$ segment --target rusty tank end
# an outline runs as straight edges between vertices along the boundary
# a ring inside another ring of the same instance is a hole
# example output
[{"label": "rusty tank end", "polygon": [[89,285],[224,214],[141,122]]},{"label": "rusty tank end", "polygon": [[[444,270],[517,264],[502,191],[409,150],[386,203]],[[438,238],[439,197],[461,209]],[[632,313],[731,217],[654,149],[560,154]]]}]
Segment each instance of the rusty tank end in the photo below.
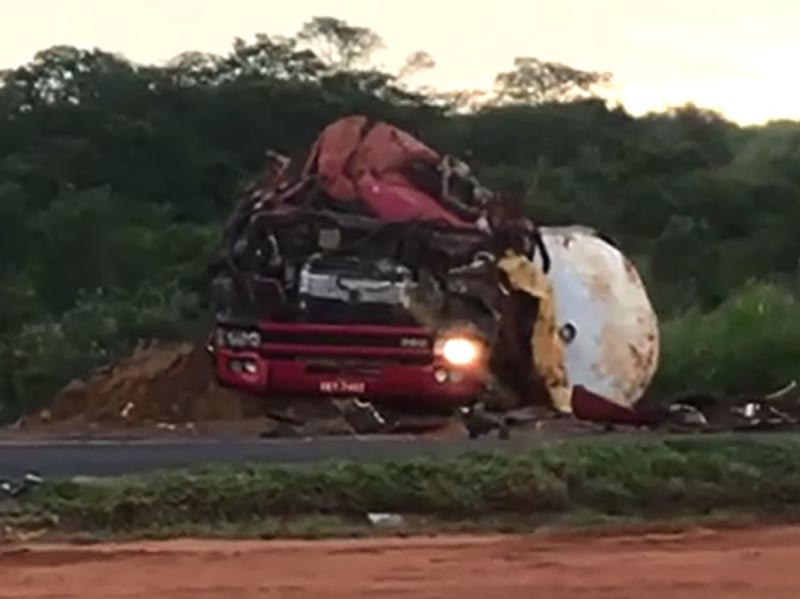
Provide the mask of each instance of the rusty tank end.
[{"label": "rusty tank end", "polygon": [[565,347],[566,370],[572,387],[578,385],[622,407],[633,407],[643,396],[654,376],[658,366],[660,341],[657,317],[643,283],[634,265],[620,250],[590,229],[576,227],[542,227],[541,232],[551,257],[551,268],[548,274],[553,288],[557,322]]}]

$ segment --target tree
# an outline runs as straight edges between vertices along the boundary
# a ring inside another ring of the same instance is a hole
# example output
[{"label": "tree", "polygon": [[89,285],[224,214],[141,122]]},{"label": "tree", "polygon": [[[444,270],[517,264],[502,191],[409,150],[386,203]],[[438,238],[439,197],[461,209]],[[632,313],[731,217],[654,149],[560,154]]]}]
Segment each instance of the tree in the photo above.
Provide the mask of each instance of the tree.
[{"label": "tree", "polygon": [[[84,103],[99,100],[101,96],[125,92],[128,85],[136,79],[136,67],[121,56],[99,50],[87,50],[62,45],[49,48],[36,54],[32,63],[4,73],[2,81],[13,101],[11,110],[27,112],[40,105],[80,105]],[[112,79],[115,85],[107,85]]]},{"label": "tree", "polygon": [[497,75],[495,81],[495,102],[508,103],[540,104],[548,102],[564,102],[593,95],[598,87],[610,81],[611,75],[607,73],[580,70],[557,62],[547,62],[531,57],[519,57],[514,60],[514,69]]},{"label": "tree", "polygon": [[314,81],[325,71],[325,66],[313,51],[299,47],[297,40],[271,36],[257,33],[254,42],[250,43],[241,38],[235,39],[232,53],[224,60],[218,69],[222,80],[228,81],[246,77]]},{"label": "tree", "polygon": [[384,42],[380,36],[368,28],[351,25],[342,20],[332,17],[315,17],[305,23],[297,35],[297,39],[304,43],[331,68],[341,71],[348,71],[367,65],[376,51],[384,47]]},{"label": "tree", "polygon": [[428,52],[422,51],[416,51],[409,55],[406,59],[397,76],[399,80],[406,79],[413,76],[422,71],[434,68],[436,64],[434,59]]},{"label": "tree", "polygon": [[183,52],[165,66],[141,66],[108,52],[59,46],[40,51],[29,64],[0,72],[0,403],[13,396],[22,410],[107,356],[96,349],[121,351],[141,337],[163,337],[206,324],[196,315],[208,300],[204,266],[239,189],[263,164],[265,149],[300,156],[327,123],[356,112],[400,126],[440,151],[464,157],[488,186],[524,197],[529,214],[540,224],[591,224],[616,240],[644,274],[657,310],[665,320],[689,305],[709,310],[746,280],[796,277],[800,242],[794,227],[800,217],[800,124],[786,122],[742,129],[713,112],[689,105],[635,118],[596,95],[610,76],[525,57],[497,77],[495,92],[466,90],[447,95],[407,85],[415,75],[435,65],[429,54],[415,51],[396,72],[380,65],[374,55],[383,44],[375,32],[330,18],[315,18],[294,39],[263,34],[237,41],[221,55]]},{"label": "tree", "polygon": [[167,64],[167,69],[172,75],[173,80],[183,86],[199,86],[212,84],[216,81],[225,59],[218,55],[204,52],[188,51],[175,56]]}]

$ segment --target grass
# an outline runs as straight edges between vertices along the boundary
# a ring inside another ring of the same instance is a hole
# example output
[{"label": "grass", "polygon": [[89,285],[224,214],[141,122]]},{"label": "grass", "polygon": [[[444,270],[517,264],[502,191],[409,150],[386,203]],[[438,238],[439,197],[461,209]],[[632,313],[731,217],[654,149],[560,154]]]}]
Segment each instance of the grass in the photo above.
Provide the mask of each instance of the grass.
[{"label": "grass", "polygon": [[30,493],[19,503],[0,511],[0,530],[34,531],[100,538],[111,536],[165,537],[187,535],[270,538],[289,537],[363,536],[375,531],[366,518],[368,512],[402,513],[407,520],[403,530],[493,530],[528,529],[549,525],[579,525],[626,522],[645,519],[709,519],[721,514],[788,515],[800,508],[800,441],[783,436],[776,440],[708,438],[642,441],[594,442],[578,441],[549,445],[521,454],[500,453],[439,460],[425,459],[392,463],[329,463],[308,470],[259,466],[222,467],[98,480],[50,482]]},{"label": "grass", "polygon": [[786,286],[764,283],[754,283],[745,287],[713,311],[706,313],[693,309],[662,324],[662,352],[659,371],[652,389],[653,394],[666,397],[688,391],[726,394],[745,393],[763,393],[775,390],[794,380],[800,381],[800,303],[794,290]]}]

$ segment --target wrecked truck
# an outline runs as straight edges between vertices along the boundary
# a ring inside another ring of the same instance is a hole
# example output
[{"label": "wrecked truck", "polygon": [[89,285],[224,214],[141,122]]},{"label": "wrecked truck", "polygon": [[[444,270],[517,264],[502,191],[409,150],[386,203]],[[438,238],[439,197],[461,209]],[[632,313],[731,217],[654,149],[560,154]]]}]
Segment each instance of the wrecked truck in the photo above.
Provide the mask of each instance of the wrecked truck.
[{"label": "wrecked truck", "polygon": [[643,285],[632,265],[611,241],[584,227],[540,228],[507,198],[483,186],[467,164],[453,156],[440,154],[406,132],[390,124],[354,115],[327,125],[305,155],[291,159],[272,152],[262,173],[246,190],[226,226],[222,247],[211,264],[216,321],[208,345],[219,384],[264,396],[345,396],[427,410],[448,410],[480,401],[503,407],[536,404],[571,414],[578,398],[590,397],[588,413],[606,404],[628,410],[642,397],[656,369],[658,354],[657,322]]}]

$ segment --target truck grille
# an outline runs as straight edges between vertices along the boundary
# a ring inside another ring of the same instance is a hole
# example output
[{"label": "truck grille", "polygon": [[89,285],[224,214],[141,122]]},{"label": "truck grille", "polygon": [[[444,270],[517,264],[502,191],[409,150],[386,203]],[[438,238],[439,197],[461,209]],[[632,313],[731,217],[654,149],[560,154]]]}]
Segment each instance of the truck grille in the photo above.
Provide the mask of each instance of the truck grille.
[{"label": "truck grille", "polygon": [[269,324],[261,327],[262,342],[261,353],[269,358],[315,360],[321,359],[341,361],[354,360],[365,364],[369,362],[378,363],[393,362],[423,364],[430,364],[433,359],[433,337],[428,333],[417,328],[402,327],[319,325],[298,324],[290,325]]},{"label": "truck grille", "polygon": [[351,346],[427,350],[432,349],[432,338],[428,335],[394,335],[354,333],[326,333],[292,332],[283,331],[279,332],[262,332],[262,342],[268,344],[294,344],[320,346]]}]

